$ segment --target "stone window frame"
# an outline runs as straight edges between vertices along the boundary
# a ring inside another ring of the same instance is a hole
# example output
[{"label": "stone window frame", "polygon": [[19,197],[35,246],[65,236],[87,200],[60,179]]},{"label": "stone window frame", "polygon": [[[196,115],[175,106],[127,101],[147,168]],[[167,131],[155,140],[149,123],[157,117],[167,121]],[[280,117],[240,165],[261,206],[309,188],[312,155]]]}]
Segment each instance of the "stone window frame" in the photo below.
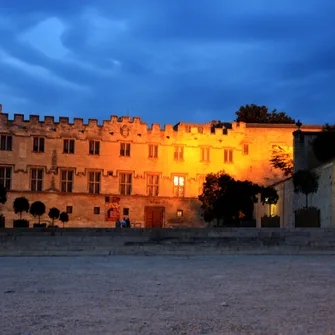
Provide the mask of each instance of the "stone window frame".
[{"label": "stone window frame", "polygon": [[120,157],[131,157],[131,143],[129,142],[120,142]]},{"label": "stone window frame", "polygon": [[35,192],[39,192],[43,191],[44,181],[44,169],[43,167],[33,166],[35,167],[30,167],[29,171],[30,177],[30,191]]},{"label": "stone window frame", "polygon": [[11,190],[12,188],[12,182],[13,168],[12,166],[4,165],[0,165],[0,185],[3,185],[7,191]]},{"label": "stone window frame", "polygon": [[[71,168],[60,168],[60,192],[65,193],[73,193],[74,183],[75,170]],[[72,173],[72,178],[69,178],[69,174]]]},{"label": "stone window frame", "polygon": [[250,155],[249,154],[249,143],[245,143],[244,142],[242,151],[244,156]]},{"label": "stone window frame", "polygon": [[100,207],[99,206],[95,206],[93,209],[94,216],[95,215],[100,215],[101,214]]},{"label": "stone window frame", "polygon": [[234,149],[232,148],[224,148],[223,157],[223,162],[226,164],[233,164],[234,160]]},{"label": "stone window frame", "polygon": [[119,191],[120,195],[130,195],[132,194],[133,182],[133,172],[129,171],[122,171],[118,173],[119,179]]},{"label": "stone window frame", "polygon": [[13,149],[13,136],[9,134],[0,134],[0,151],[12,151]]},{"label": "stone window frame", "polygon": [[101,151],[100,148],[101,150],[100,140],[90,139],[89,142],[89,155],[94,155],[99,156]]},{"label": "stone window frame", "polygon": [[184,161],[184,152],[185,150],[184,145],[176,144],[173,146],[174,150],[174,160],[177,161]]},{"label": "stone window frame", "polygon": [[154,143],[149,143],[148,146],[148,158],[153,159],[158,159],[158,155],[159,145]]},{"label": "stone window frame", "polygon": [[45,151],[45,137],[39,136],[34,136],[32,137],[33,141],[32,152],[35,153],[44,153]]},{"label": "stone window frame", "polygon": [[[87,174],[88,176],[88,193],[91,194],[100,194],[101,192],[101,186],[102,174],[101,170],[89,170]],[[93,178],[90,177],[94,176],[93,177]]]},{"label": "stone window frame", "polygon": [[73,139],[68,138],[64,138],[63,141],[63,154],[75,154],[75,140]]},{"label": "stone window frame", "polygon": [[73,214],[73,206],[72,205],[68,205],[67,207],[66,205],[66,213],[69,214]]},{"label": "stone window frame", "polygon": [[[173,192],[173,197],[181,198],[185,198],[186,182],[187,174],[183,173],[174,173],[172,174]],[[183,180],[183,183],[180,183],[180,180]]]},{"label": "stone window frame", "polygon": [[146,175],[146,192],[148,196],[157,196],[159,195],[160,185],[160,175],[159,173],[151,172],[147,172]]},{"label": "stone window frame", "polygon": [[210,147],[208,146],[204,146],[200,147],[200,162],[202,162],[206,163],[210,162]]}]

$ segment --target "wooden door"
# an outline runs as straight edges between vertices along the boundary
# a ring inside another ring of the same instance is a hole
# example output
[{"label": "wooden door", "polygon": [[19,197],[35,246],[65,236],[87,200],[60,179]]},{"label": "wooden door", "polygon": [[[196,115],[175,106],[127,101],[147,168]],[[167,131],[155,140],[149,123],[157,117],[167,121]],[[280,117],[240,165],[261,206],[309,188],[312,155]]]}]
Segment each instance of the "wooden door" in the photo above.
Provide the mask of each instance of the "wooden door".
[{"label": "wooden door", "polygon": [[152,206],[154,207],[145,207],[145,227],[148,228],[162,228],[163,226],[164,215],[165,209],[164,207],[156,207]]}]

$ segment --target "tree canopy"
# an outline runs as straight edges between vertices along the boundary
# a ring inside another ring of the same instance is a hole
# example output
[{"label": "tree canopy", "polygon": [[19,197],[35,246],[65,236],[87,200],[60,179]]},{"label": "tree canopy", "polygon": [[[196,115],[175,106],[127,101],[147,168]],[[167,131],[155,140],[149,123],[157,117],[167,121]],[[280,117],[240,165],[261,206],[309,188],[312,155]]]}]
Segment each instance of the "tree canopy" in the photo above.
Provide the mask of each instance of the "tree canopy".
[{"label": "tree canopy", "polygon": [[223,219],[224,224],[235,223],[239,222],[243,217],[247,220],[252,218],[254,204],[257,200],[256,195],[260,192],[261,188],[256,184],[249,181],[238,181],[221,171],[217,173],[211,173],[206,176],[206,180],[203,186],[203,192],[199,197],[199,199],[202,203],[203,216],[205,221],[209,222],[216,218],[218,222]]},{"label": "tree canopy", "polygon": [[50,209],[48,215],[52,220],[52,227],[54,224],[54,220],[59,218],[60,213],[59,209],[58,209],[54,207]]},{"label": "tree canopy", "polygon": [[59,216],[59,220],[63,223],[63,227],[64,229],[64,224],[69,221],[69,217],[67,213],[65,212],[61,212]]},{"label": "tree canopy", "polygon": [[293,147],[278,145],[277,145],[273,148],[272,155],[270,161],[271,165],[274,167],[279,169],[283,171],[284,175],[284,176],[288,176],[292,175],[293,171]]},{"label": "tree canopy", "polygon": [[250,105],[246,104],[245,106],[241,106],[239,110],[235,113],[237,117],[235,121],[239,122],[254,123],[282,124],[294,124],[295,120],[287,115],[285,112],[279,112],[275,109],[271,112],[269,112],[268,107],[264,106],[260,106],[253,104]]},{"label": "tree canopy", "polygon": [[335,125],[331,125],[327,124],[323,126],[323,131],[319,133],[316,137],[312,142],[313,153],[318,160],[319,162],[324,163],[333,159],[335,159],[335,148],[334,144],[335,140]]},{"label": "tree canopy", "polygon": [[13,203],[13,207],[15,214],[18,214],[18,212],[20,216],[20,220],[22,220],[22,213],[24,212],[28,212],[29,210],[29,202],[27,198],[23,197],[19,197],[15,199]]},{"label": "tree canopy", "polygon": [[300,170],[293,174],[293,178],[294,192],[297,193],[301,193],[305,195],[306,197],[306,208],[308,208],[308,194],[312,193],[316,193],[318,189],[318,183],[319,177],[314,171],[306,170]]},{"label": "tree canopy", "polygon": [[46,211],[46,207],[44,203],[40,201],[33,202],[30,208],[30,214],[34,216],[34,217],[38,216],[39,222],[40,224],[40,216],[42,216]]},{"label": "tree canopy", "polygon": [[263,205],[265,204],[274,205],[278,203],[279,197],[277,190],[273,187],[271,186],[266,187],[262,188],[261,193],[261,201]]}]

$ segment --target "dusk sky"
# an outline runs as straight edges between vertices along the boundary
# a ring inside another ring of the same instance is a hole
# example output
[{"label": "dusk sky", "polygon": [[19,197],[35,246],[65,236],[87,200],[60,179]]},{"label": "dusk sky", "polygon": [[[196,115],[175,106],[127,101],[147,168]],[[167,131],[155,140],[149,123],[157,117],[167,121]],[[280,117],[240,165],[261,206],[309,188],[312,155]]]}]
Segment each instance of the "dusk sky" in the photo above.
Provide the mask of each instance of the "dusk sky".
[{"label": "dusk sky", "polygon": [[111,115],[139,116],[147,123],[207,122],[212,120],[233,121],[236,111],[242,105],[254,103],[274,108],[306,123],[335,123],[335,0],[94,0],[60,0],[56,1],[36,0],[0,0],[0,101],[4,111],[12,117],[14,113],[62,116],[104,119],[109,119]]}]

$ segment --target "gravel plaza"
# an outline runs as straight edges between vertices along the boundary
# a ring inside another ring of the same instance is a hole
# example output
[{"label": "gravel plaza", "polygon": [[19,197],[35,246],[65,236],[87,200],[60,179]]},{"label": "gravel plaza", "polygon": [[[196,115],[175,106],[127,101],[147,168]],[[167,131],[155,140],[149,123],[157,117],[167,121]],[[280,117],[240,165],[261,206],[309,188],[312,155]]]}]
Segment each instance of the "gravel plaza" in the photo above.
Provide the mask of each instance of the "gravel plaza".
[{"label": "gravel plaza", "polygon": [[232,255],[228,256],[128,256],[96,257],[0,257],[1,298],[0,303],[0,335],[74,334],[222,334],[318,334],[335,334],[335,256],[261,256]]}]

